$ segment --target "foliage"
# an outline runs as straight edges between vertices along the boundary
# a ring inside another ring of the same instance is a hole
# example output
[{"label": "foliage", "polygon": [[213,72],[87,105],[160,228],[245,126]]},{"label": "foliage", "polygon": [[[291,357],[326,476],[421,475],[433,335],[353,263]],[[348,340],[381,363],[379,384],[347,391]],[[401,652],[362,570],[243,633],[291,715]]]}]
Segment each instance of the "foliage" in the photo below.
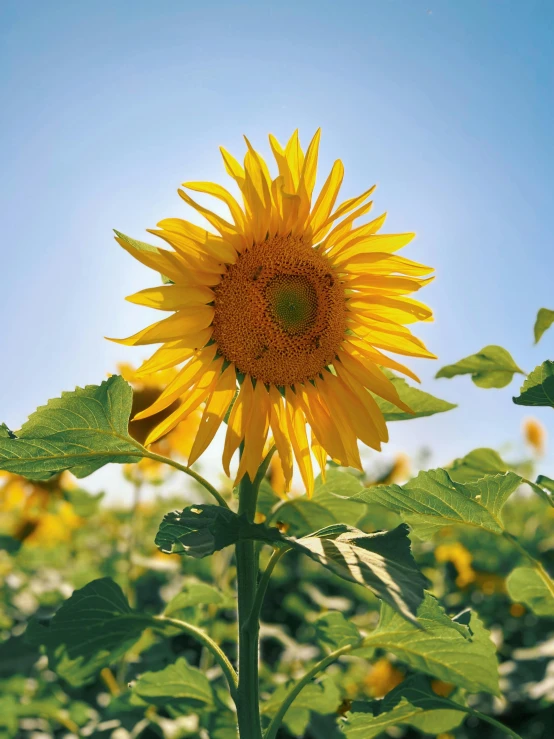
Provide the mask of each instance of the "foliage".
[{"label": "foliage", "polygon": [[[549,736],[554,732],[551,633],[554,627],[554,540],[552,533],[554,482],[527,460],[510,461],[493,449],[477,448],[442,469],[423,469],[403,480],[370,464],[360,473],[330,465],[316,481],[312,498],[294,493],[285,499],[273,491],[268,470],[271,448],[255,480],[244,479],[237,492],[224,483],[217,489],[174,457],[165,459],[142,446],[127,432],[134,393],[122,377],[114,376],[101,384],[65,393],[37,410],[17,433],[0,428],[0,502],[0,571],[4,577],[0,610],[0,739],[76,736],[237,739],[237,714],[246,711],[267,739],[368,739],[389,733],[409,739],[423,735],[470,739],[487,724],[489,738]],[[111,461],[128,465],[143,459],[185,472],[194,483],[177,499],[139,499],[146,482],[165,485],[167,477],[151,477],[140,464],[123,472],[136,490],[133,509],[106,506],[101,495],[77,487],[70,473],[82,478]],[[440,371],[438,377],[469,374],[479,387],[504,387],[520,369],[504,348],[489,347]],[[411,414],[379,400],[387,420],[407,420],[446,411],[454,407],[388,373],[403,403],[413,408]],[[527,377],[515,404],[554,407],[554,362],[546,361]],[[153,249],[119,235],[127,249]],[[258,634],[261,640],[259,676],[256,671]],[[244,690],[244,672],[255,680]],[[539,338],[547,327],[543,317]]]}]

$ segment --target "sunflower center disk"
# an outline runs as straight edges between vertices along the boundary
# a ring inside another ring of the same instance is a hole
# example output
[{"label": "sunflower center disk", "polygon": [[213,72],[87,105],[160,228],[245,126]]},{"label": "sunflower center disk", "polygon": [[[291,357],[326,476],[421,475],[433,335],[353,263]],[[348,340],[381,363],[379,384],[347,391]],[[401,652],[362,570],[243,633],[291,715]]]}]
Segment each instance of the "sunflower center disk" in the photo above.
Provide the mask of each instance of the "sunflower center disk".
[{"label": "sunflower center disk", "polygon": [[316,290],[307,277],[299,275],[277,275],[266,283],[266,295],[270,310],[275,320],[284,331],[292,335],[304,333],[314,324],[317,319],[318,303]]},{"label": "sunflower center disk", "polygon": [[334,359],[346,330],[346,305],[344,291],[328,260],[300,238],[288,237],[277,237],[255,245],[241,254],[236,263],[230,267],[215,291],[214,339],[221,354],[239,370],[267,384],[290,385],[313,379]]}]

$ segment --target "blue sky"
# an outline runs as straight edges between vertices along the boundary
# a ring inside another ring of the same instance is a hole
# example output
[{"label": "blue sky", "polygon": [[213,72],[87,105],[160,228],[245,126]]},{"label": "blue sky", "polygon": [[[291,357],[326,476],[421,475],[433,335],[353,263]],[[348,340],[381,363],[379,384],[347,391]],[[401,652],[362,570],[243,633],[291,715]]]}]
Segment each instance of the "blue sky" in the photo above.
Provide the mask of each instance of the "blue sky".
[{"label": "blue sky", "polygon": [[[554,4],[549,0],[403,0],[246,2],[118,0],[89,3],[4,0],[0,7],[0,89],[4,106],[0,117],[3,305],[1,416],[14,429],[45,400],[77,385],[100,382],[119,360],[140,361],[145,352],[110,344],[102,336],[126,336],[155,319],[148,310],[123,302],[126,295],[152,284],[152,273],[131,259],[112,239],[112,227],[139,238],[162,217],[187,215],[175,189],[184,180],[224,179],[219,144],[242,156],[244,132],[265,153],[270,130],[283,140],[298,126],[305,142],[322,126],[321,166],[324,171],[340,156],[346,167],[345,198],[378,182],[374,212],[389,211],[389,230],[415,230],[418,236],[405,255],[436,267],[437,280],[420,295],[436,311],[436,321],[418,331],[439,356],[439,362],[412,362],[429,391],[460,404],[458,410],[431,419],[394,425],[389,451],[432,446],[436,465],[478,446],[500,446],[517,439],[525,410],[510,403],[519,381],[504,390],[479,390],[467,379],[433,381],[435,370],[493,342],[505,346],[526,371],[554,353],[554,329],[534,348],[531,327],[540,306],[554,308],[551,228],[554,103]],[[554,434],[553,414],[546,409],[536,413]]]}]

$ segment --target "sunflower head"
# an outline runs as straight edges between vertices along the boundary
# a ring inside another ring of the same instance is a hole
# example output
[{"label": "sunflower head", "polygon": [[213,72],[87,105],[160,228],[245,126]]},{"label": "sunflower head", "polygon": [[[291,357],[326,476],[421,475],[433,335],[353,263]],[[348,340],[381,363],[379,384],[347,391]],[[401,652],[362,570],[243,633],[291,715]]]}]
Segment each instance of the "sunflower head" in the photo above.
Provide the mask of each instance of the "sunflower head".
[{"label": "sunflower head", "polygon": [[[231,459],[242,444],[243,451],[235,480],[246,474],[254,480],[269,434],[277,447],[287,490],[290,486],[294,456],[309,494],[313,488],[312,452],[323,471],[328,457],[343,465],[361,468],[358,439],[377,450],[388,437],[385,422],[373,396],[377,395],[408,411],[381,366],[416,376],[384,352],[420,357],[433,357],[406,326],[414,322],[431,320],[431,310],[408,296],[428,283],[430,269],[396,254],[415,234],[379,234],[386,215],[358,224],[371,209],[373,188],[336,206],[344,171],[338,159],[314,199],[319,141],[319,130],[304,153],[296,131],[284,148],[270,135],[270,145],[278,168],[274,175],[249,140],[243,166],[222,148],[224,164],[239,195],[238,199],[226,188],[210,182],[186,182],[178,195],[210,224],[208,230],[176,217],[163,220],[151,232],[165,241],[172,249],[151,246],[116,233],[118,242],[138,260],[166,276],[172,284],[146,289],[127,298],[132,302],[170,312],[170,316],[119,342],[129,345],[162,344],[135,374],[142,379],[162,370],[181,367],[162,392],[134,416],[137,420],[156,419],[144,442],[156,442],[199,409],[202,414],[188,460],[191,465],[209,445],[231,405],[222,462],[228,475]],[[209,194],[224,203],[229,212],[229,220],[197,203],[186,190]]]}]

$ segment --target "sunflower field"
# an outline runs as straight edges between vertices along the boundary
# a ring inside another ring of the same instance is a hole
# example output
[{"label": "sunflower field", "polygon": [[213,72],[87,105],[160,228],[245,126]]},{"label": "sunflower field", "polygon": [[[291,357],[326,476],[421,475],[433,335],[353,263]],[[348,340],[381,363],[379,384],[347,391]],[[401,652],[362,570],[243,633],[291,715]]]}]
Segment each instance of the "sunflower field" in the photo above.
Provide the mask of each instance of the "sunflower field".
[{"label": "sunflower field", "polygon": [[[318,130],[304,151],[296,131],[284,146],[270,135],[271,165],[247,140],[243,163],[221,148],[229,185],[193,180],[178,191],[196,221],[167,217],[149,231],[159,242],[147,243],[116,231],[116,242],[150,270],[150,285],[127,298],[132,303],[162,311],[165,317],[117,343],[148,348],[149,355],[139,367],[121,363],[109,377],[49,399],[15,429],[0,426],[0,739],[103,737],[110,739],[369,739],[381,736],[402,737],[547,739],[554,736],[554,483],[541,469],[548,439],[540,417],[554,409],[554,362],[547,360],[527,374],[505,348],[492,344],[437,370],[436,378],[455,379],[478,394],[501,389],[520,377],[521,390],[504,401],[534,409],[523,428],[523,455],[479,447],[439,468],[429,468],[427,454],[384,462],[379,453],[392,425],[450,412],[456,406],[418,386],[410,358],[437,359],[417,336],[417,323],[432,320],[431,308],[412,295],[433,280],[433,269],[399,253],[415,234],[383,232],[386,215],[370,216],[374,186],[354,198],[341,199],[344,167],[338,158],[315,189],[320,139]],[[112,485],[133,490],[130,502],[115,504],[82,480],[110,463]],[[221,466],[208,482],[202,457],[221,438]],[[533,327],[536,344],[554,323],[554,310],[542,308]],[[191,197],[190,191],[215,198],[214,211]]]}]

